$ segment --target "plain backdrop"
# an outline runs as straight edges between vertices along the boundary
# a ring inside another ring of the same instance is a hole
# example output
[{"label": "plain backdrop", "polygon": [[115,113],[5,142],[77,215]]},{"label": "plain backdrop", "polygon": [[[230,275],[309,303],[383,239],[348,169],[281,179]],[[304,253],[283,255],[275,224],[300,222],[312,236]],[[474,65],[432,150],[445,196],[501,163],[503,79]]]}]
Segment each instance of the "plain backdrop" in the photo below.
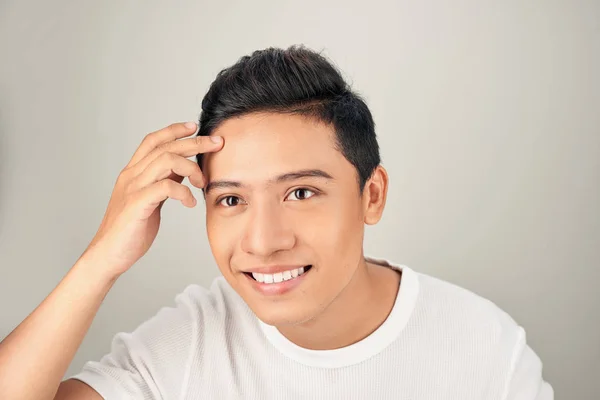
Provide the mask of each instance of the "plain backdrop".
[{"label": "plain backdrop", "polygon": [[[82,253],[97,230],[116,179],[144,136],[173,122],[198,119],[201,100],[218,71],[256,49],[304,43],[333,60],[351,84],[365,98],[375,118],[383,162],[391,178],[384,219],[366,232],[365,252],[453,282],[495,302],[526,328],[528,341],[544,362],[544,377],[553,385],[558,399],[594,399],[600,391],[600,145],[600,3],[596,1],[356,1],[94,1],[52,1],[1,1],[0,11],[0,338],[4,337],[46,297]],[[98,359],[109,350],[114,334],[133,329],[164,306],[173,306],[175,296],[189,283],[208,285],[219,274],[207,242],[203,203],[199,189],[192,190],[201,201],[191,210],[174,201],[166,202],[160,234],[150,252],[119,280],[107,297],[66,375],[77,373],[86,360]]]}]

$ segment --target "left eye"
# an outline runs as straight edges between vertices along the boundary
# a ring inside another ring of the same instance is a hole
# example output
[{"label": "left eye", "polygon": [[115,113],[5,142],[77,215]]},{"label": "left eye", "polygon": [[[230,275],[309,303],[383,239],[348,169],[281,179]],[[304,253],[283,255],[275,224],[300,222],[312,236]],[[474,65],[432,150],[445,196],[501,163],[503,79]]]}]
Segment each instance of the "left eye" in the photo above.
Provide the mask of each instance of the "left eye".
[{"label": "left eye", "polygon": [[292,199],[295,200],[303,200],[312,197],[315,193],[314,191],[304,188],[293,190],[288,197],[293,195],[295,194],[296,199]]}]

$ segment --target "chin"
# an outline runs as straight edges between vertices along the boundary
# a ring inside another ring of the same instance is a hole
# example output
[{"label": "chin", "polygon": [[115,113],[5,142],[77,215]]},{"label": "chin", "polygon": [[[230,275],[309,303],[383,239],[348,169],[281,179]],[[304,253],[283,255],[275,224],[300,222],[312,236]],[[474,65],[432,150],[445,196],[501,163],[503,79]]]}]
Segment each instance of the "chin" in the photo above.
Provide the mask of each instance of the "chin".
[{"label": "chin", "polygon": [[250,307],[256,316],[263,322],[268,325],[279,327],[292,325],[298,325],[307,322],[314,318],[315,314],[307,309],[290,309],[290,307],[282,307],[278,309],[280,307],[272,307],[270,310],[264,309],[268,306],[254,307]]}]

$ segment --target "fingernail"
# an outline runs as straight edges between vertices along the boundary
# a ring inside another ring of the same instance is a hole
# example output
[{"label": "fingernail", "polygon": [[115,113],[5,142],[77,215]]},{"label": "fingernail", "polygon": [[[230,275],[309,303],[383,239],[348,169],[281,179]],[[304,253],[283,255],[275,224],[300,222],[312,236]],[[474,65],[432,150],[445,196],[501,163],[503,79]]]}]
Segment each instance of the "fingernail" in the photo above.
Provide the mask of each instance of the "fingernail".
[{"label": "fingernail", "polygon": [[196,129],[197,126],[195,122],[188,122],[184,124],[185,127],[189,129]]},{"label": "fingernail", "polygon": [[222,142],[222,137],[220,136],[210,136],[211,141],[217,144]]}]

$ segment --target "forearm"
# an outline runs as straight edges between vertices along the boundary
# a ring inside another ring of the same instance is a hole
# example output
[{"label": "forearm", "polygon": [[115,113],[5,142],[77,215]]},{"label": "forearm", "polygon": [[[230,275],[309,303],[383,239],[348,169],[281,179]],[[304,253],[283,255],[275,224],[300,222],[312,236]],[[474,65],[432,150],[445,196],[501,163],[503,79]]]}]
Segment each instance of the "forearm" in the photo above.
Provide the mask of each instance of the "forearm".
[{"label": "forearm", "polygon": [[103,300],[117,278],[103,275],[100,263],[89,257],[81,257],[57,286],[35,310],[9,335],[0,344],[0,399],[52,399],[67,369],[91,324]]}]

